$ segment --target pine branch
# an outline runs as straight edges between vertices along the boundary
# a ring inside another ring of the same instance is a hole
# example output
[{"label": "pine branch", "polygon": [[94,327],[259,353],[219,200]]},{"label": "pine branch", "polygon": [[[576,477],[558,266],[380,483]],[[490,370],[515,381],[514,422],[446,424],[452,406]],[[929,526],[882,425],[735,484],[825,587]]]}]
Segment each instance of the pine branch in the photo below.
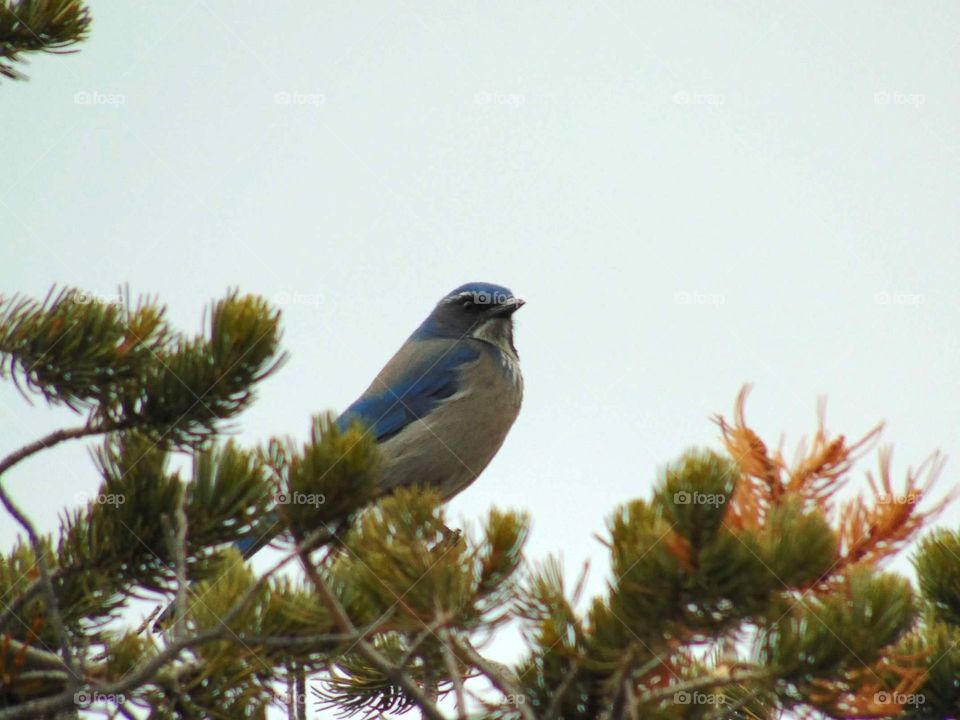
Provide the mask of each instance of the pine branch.
[{"label": "pine branch", "polygon": [[91,20],[88,9],[81,0],[6,0],[0,3],[0,75],[13,79],[25,79],[24,75],[18,72],[11,63],[22,62],[21,53],[32,52],[64,53],[74,51],[64,49],[85,39],[89,31]]},{"label": "pine branch", "polygon": [[[554,692],[553,697],[543,716],[542,720],[555,720],[559,715],[564,697],[569,689],[580,670],[582,661],[578,659],[573,662],[562,679],[560,684]],[[655,660],[659,665],[659,659]]]},{"label": "pine branch", "polygon": [[25,668],[47,670],[66,671],[67,669],[62,658],[54,653],[38,648],[10,637],[5,637],[0,645],[3,651],[0,655],[0,667],[15,666],[21,663]]},{"label": "pine branch", "polygon": [[[416,488],[379,492],[378,450],[359,428],[340,432],[330,414],[314,419],[307,443],[275,439],[262,449],[206,442],[254,397],[252,387],[278,364],[279,316],[260,299],[232,294],[215,305],[206,332],[191,339],[172,333],[161,320],[164,311],[149,304],[134,311],[78,300],[71,290],[39,302],[0,302],[0,368],[47,401],[90,411],[87,425],[56,431],[0,459],[0,479],[9,468],[61,442],[98,434],[108,435],[96,456],[104,496],[124,501],[91,503],[63,517],[58,544],[40,535],[0,482],[0,501],[28,536],[0,560],[0,592],[13,598],[0,613],[0,679],[17,683],[0,689],[0,718],[42,718],[74,707],[74,690],[130,698],[111,712],[126,717],[145,704],[162,716],[232,716],[257,712],[278,698],[273,686],[288,676],[302,701],[308,673],[326,670],[333,690],[315,693],[345,714],[419,708],[428,720],[442,720],[437,698],[453,693],[458,718],[465,719],[475,677],[482,674],[497,691],[485,705],[491,719],[719,717],[719,711],[768,718],[781,711],[879,717],[910,711],[901,700],[878,701],[879,694],[923,691],[944,717],[957,702],[954,678],[960,674],[956,590],[960,585],[960,536],[943,532],[925,545],[917,566],[926,595],[922,603],[904,578],[878,570],[880,560],[902,548],[935,514],[912,509],[942,467],[938,455],[907,476],[905,502],[880,503],[894,494],[888,454],[871,486],[875,501],[837,518],[831,502],[874,433],[854,444],[826,435],[822,415],[811,448],[790,465],[745,424],[742,393],[733,425],[719,422],[732,459],[709,451],[690,450],[662,471],[651,499],[636,499],[616,509],[607,524],[613,574],[605,591],[580,612],[583,577],[568,599],[559,560],[531,570],[522,565],[528,519],[520,513],[491,510],[480,540],[451,540],[439,497]],[[120,607],[146,590],[174,593],[174,623],[161,642],[129,631],[118,637],[108,630]],[[519,616],[530,653],[513,671],[480,655],[470,638]],[[217,549],[249,536],[268,542],[288,531],[296,543],[269,571],[257,577],[235,549]],[[675,695],[717,687],[718,708],[683,708]],[[189,452],[194,462],[187,478],[170,469],[174,448]],[[291,560],[298,560],[307,579],[298,583],[276,575]],[[280,497],[315,498],[317,502],[284,502]]]},{"label": "pine branch", "polygon": [[765,681],[770,680],[770,670],[763,668],[755,668],[751,669],[707,675],[652,689],[643,693],[637,698],[638,704],[656,703],[664,700],[673,698],[677,693],[691,692],[713,688]]},{"label": "pine branch", "polygon": [[[355,647],[374,667],[399,684],[423,713],[425,718],[432,720],[446,720],[435,704],[414,681],[404,669],[394,665],[365,640],[361,638],[356,641]],[[320,575],[313,563],[303,542],[298,537],[297,542],[298,553],[304,570],[335,622],[342,632],[357,635],[357,630],[344,608],[327,583]]]},{"label": "pine branch", "polygon": [[75,660],[53,583],[50,569],[47,562],[45,549],[33,524],[13,501],[0,482],[0,501],[8,512],[21,526],[27,534],[30,544],[34,551],[43,591],[47,606],[47,618],[52,627],[66,666],[70,674],[70,689],[74,688],[81,681],[82,671]]},{"label": "pine branch", "polygon": [[[350,633],[322,634],[300,637],[267,637],[251,635],[236,635],[228,625],[257,595],[270,579],[294,558],[299,556],[299,548],[287,554],[264,573],[218,620],[218,626],[192,634],[178,637],[155,656],[117,681],[91,684],[90,690],[103,696],[117,696],[141,687],[151,681],[186,650],[223,640],[231,640],[241,647],[247,647],[252,644],[281,648],[307,646],[322,642],[356,642],[370,632],[370,627],[361,631],[354,628]],[[75,705],[75,688],[71,688],[58,695],[29,701],[8,709],[0,708],[0,720],[18,720],[24,718],[41,718],[58,711]],[[55,655],[33,653],[44,666],[56,667],[54,661]]]},{"label": "pine branch", "polygon": [[24,446],[0,460],[0,475],[23,460],[42,450],[49,449],[58,444],[67,440],[120,431],[127,427],[118,423],[97,426],[88,424],[67,429],[60,429],[50,433],[46,436]]}]

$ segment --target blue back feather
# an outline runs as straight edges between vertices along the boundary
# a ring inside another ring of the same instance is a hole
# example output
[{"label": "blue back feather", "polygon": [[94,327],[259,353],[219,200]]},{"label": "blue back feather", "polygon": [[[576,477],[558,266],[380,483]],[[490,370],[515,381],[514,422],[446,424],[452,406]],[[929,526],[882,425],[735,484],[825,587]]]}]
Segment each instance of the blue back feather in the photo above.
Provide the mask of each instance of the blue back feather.
[{"label": "blue back feather", "polygon": [[401,377],[390,378],[389,367],[381,374],[382,382],[376,382],[337,419],[337,426],[343,431],[355,421],[360,421],[364,426],[371,428],[377,441],[383,441],[395,435],[408,425],[427,415],[445,399],[456,393],[459,388],[460,375],[459,371],[462,366],[477,359],[480,351],[467,342],[456,342],[444,348],[444,352],[439,355],[433,353],[425,354],[403,369]]}]

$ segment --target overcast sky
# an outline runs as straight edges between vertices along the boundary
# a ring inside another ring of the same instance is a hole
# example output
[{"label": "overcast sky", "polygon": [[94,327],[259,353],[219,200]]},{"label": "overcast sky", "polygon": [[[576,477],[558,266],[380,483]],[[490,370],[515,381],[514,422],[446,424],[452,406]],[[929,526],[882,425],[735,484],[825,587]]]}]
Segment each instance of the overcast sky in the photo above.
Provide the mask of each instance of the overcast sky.
[{"label": "overcast sky", "polygon": [[[529,302],[515,317],[527,392],[519,419],[499,455],[477,482],[450,504],[453,518],[479,519],[491,505],[526,509],[533,516],[530,556],[561,552],[571,572],[591,558],[595,592],[606,576],[606,555],[594,536],[616,503],[648,494],[658,469],[691,445],[719,446],[711,414],[729,411],[742,384],[754,382],[747,418],[774,445],[785,432],[787,449],[814,429],[817,397],[828,397],[828,427],[855,437],[885,418],[899,476],[938,447],[954,458],[960,449],[960,404],[956,387],[960,334],[960,47],[957,3],[368,3],[140,2],[99,0],[91,36],[77,55],[33,57],[26,82],[3,81],[0,97],[4,163],[0,181],[0,292],[42,296],[56,282],[114,298],[118,284],[161,297],[178,327],[197,332],[203,307],[231,286],[282,302],[288,365],[260,387],[259,402],[240,418],[241,439],[252,444],[278,432],[305,438],[311,414],[346,408],[442,295],[466,280],[504,283]],[[5,486],[45,532],[55,529],[60,510],[99,484],[82,442],[35,457],[5,476]],[[0,430],[5,452],[75,419],[39,404],[31,408],[6,383],[0,390]],[[0,546],[9,547],[17,528],[0,519]],[[943,490],[957,482],[953,459],[940,482]],[[494,651],[507,660],[515,646],[504,641]]]}]

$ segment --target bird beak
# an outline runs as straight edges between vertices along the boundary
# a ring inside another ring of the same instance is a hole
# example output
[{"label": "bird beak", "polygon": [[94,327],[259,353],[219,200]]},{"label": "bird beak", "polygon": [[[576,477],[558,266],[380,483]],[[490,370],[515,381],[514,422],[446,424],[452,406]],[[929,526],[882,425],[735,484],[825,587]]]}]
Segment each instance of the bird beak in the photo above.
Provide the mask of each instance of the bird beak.
[{"label": "bird beak", "polygon": [[509,317],[521,307],[526,304],[525,300],[518,298],[514,298],[496,307],[491,314],[496,317]]}]

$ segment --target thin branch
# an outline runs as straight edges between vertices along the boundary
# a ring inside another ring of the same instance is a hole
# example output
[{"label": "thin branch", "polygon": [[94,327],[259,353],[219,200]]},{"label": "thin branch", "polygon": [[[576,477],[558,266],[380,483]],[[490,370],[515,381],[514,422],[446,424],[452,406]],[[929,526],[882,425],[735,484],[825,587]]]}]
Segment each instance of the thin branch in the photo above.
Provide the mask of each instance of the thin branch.
[{"label": "thin branch", "polygon": [[537,720],[533,712],[523,700],[525,695],[513,679],[509,677],[509,672],[495,663],[485,658],[467,642],[455,642],[456,647],[464,657],[487,677],[496,688],[505,696],[512,696],[516,701],[516,708],[526,720]]},{"label": "thin branch", "polygon": [[612,720],[621,720],[626,717],[631,703],[635,702],[632,690],[632,680],[634,676],[633,666],[637,658],[638,648],[636,644],[631,644],[626,651],[617,671],[619,678],[616,684],[617,689],[609,713],[603,716]]},{"label": "thin branch", "polygon": [[18,673],[16,677],[19,682],[26,684],[40,683],[45,682],[54,683],[60,687],[68,683],[70,678],[68,672],[49,670],[37,670],[35,671],[29,671]]},{"label": "thin branch", "polygon": [[45,551],[34,526],[20,509],[13,501],[0,483],[0,501],[6,509],[17,521],[27,534],[36,559],[47,607],[47,617],[58,640],[66,666],[73,677],[72,685],[79,682],[81,678],[79,669],[76,665],[54,588],[49,567],[46,560]]},{"label": "thin branch", "polygon": [[723,685],[729,685],[747,682],[763,681],[770,678],[770,670],[751,669],[746,671],[708,675],[649,690],[637,698],[639,705],[655,702],[673,697],[677,692],[690,692]]},{"label": "thin branch", "polygon": [[11,637],[5,636],[0,646],[6,651],[0,655],[0,666],[13,667],[22,662],[25,667],[30,669],[63,671],[67,670],[62,658],[58,655],[49,651],[40,649]]},{"label": "thin branch", "polygon": [[[44,589],[42,579],[38,577],[28,585],[21,594],[19,592],[0,614],[0,628],[4,627],[9,619],[16,616],[18,611],[30,600],[38,594],[42,593]],[[51,581],[58,581],[67,576],[69,573],[67,568],[59,567],[50,572]]]},{"label": "thin branch", "polygon": [[182,488],[174,515],[174,524],[171,528],[168,519],[164,516],[171,553],[175,559],[176,591],[174,607],[173,638],[178,639],[183,637],[186,631],[185,620],[187,601],[188,584],[186,568],[186,546],[187,520],[184,508],[186,496],[186,490]]},{"label": "thin branch", "polygon": [[[429,625],[425,625],[424,630],[419,633],[416,638],[412,641],[404,654],[397,663],[398,666],[405,667],[410,661],[418,648],[431,636],[437,637],[437,632],[449,619],[442,615],[433,620]],[[392,607],[390,611],[392,616]]]},{"label": "thin branch", "polygon": [[554,691],[552,699],[543,717],[543,720],[553,720],[559,716],[563,698],[579,671],[581,661],[577,658],[571,665],[557,689]]},{"label": "thin branch", "polygon": [[67,440],[112,432],[127,428],[127,424],[116,423],[100,426],[87,424],[67,429],[60,429],[24,446],[0,460],[0,475],[16,464],[36,453],[54,446]]},{"label": "thin branch", "polygon": [[298,636],[269,636],[240,634],[235,637],[245,645],[282,649],[325,644],[348,643],[367,636],[372,632],[379,629],[375,626],[369,626],[363,630],[358,630],[356,634],[348,633],[329,633]]},{"label": "thin branch", "polygon": [[458,720],[467,720],[465,695],[463,681],[456,659],[452,650],[452,642],[449,630],[441,630],[441,650],[449,678],[454,687],[457,706],[457,713]]},{"label": "thin branch", "polygon": [[295,706],[296,720],[306,720],[306,678],[304,669],[302,667],[297,669],[295,680],[295,692],[294,696]]}]

